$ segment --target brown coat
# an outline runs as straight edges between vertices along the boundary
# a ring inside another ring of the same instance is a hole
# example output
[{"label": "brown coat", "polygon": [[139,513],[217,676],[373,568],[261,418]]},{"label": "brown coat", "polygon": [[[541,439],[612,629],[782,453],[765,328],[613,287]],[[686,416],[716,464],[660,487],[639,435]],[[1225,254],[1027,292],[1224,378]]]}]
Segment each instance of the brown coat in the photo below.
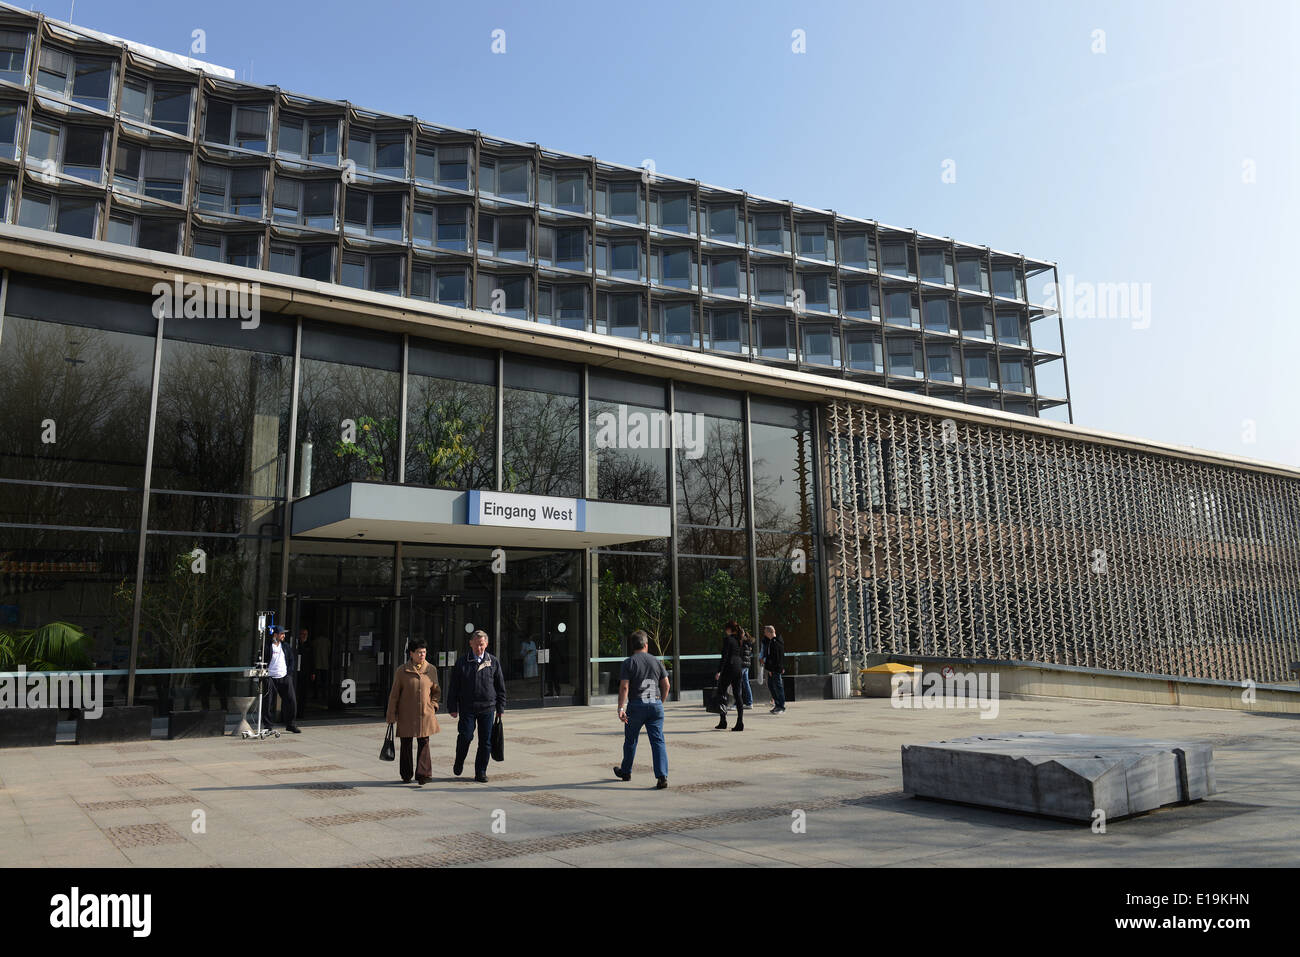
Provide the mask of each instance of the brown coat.
[{"label": "brown coat", "polygon": [[436,670],[426,661],[418,668],[409,661],[397,670],[389,698],[386,719],[389,724],[396,724],[396,737],[427,737],[440,731],[435,714],[440,700],[440,692]]}]

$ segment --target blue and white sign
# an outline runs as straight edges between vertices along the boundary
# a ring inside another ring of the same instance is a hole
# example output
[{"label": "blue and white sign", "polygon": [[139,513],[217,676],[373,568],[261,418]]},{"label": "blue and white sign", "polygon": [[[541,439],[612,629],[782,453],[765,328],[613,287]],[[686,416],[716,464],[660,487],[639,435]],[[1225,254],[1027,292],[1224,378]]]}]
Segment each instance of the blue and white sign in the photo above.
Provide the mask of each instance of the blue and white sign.
[{"label": "blue and white sign", "polygon": [[470,490],[466,522],[471,525],[494,526],[524,529],[543,529],[577,531],[585,531],[585,500],[489,491]]}]

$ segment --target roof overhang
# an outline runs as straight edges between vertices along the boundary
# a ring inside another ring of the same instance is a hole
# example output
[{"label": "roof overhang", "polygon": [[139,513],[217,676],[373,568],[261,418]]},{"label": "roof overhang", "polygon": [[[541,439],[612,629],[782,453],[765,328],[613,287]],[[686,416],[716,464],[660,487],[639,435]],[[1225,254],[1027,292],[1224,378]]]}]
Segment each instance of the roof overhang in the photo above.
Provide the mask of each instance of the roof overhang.
[{"label": "roof overhang", "polygon": [[[592,548],[665,537],[671,535],[670,508],[662,506],[602,502],[508,493],[456,491],[384,483],[350,482],[294,502],[291,528],[295,537],[330,539],[527,548]],[[484,514],[493,506],[509,505],[514,511],[505,516]]]}]

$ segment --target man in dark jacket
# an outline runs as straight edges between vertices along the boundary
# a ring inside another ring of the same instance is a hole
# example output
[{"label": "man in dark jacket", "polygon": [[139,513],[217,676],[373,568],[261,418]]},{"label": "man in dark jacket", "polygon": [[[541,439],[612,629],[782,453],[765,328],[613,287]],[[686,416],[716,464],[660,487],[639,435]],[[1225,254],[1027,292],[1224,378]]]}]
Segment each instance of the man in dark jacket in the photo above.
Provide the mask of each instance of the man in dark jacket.
[{"label": "man in dark jacket", "polygon": [[764,626],[764,666],[768,674],[768,686],[772,696],[773,704],[770,714],[783,714],[785,710],[785,699],[783,683],[784,659],[783,641],[777,634],[773,625]]},{"label": "man in dark jacket", "polygon": [[734,692],[737,712],[737,721],[732,731],[744,731],[743,719],[744,705],[741,683],[742,667],[742,651],[740,641],[740,626],[734,621],[729,621],[725,627],[719,669],[716,675],[717,685],[714,698],[719,708],[719,723],[715,726],[715,730],[726,730],[728,705],[727,698],[728,687]]},{"label": "man in dark jacket", "polygon": [[470,650],[456,664],[449,676],[446,703],[449,715],[458,721],[458,735],[453,773],[460,776],[471,743],[477,730],[478,744],[475,761],[475,780],[484,783],[488,781],[486,773],[490,757],[491,735],[494,719],[505,712],[506,692],[501,662],[487,651],[488,637],[484,630],[474,631],[470,641]]}]

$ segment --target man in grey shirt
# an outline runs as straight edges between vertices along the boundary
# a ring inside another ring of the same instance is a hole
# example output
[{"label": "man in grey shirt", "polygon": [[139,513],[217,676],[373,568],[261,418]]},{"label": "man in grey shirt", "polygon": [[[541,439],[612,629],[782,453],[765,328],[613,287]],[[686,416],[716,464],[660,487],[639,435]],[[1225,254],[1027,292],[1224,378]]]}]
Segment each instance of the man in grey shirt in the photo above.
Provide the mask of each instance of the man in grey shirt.
[{"label": "man in grey shirt", "polygon": [[658,789],[667,788],[668,761],[663,729],[663,702],[669,693],[670,683],[662,662],[648,652],[648,635],[638,628],[630,637],[631,655],[622,663],[618,707],[619,718],[625,725],[624,755],[622,765],[613,768],[614,774],[623,781],[630,780],[640,729],[644,726],[652,748],[653,767]]}]

